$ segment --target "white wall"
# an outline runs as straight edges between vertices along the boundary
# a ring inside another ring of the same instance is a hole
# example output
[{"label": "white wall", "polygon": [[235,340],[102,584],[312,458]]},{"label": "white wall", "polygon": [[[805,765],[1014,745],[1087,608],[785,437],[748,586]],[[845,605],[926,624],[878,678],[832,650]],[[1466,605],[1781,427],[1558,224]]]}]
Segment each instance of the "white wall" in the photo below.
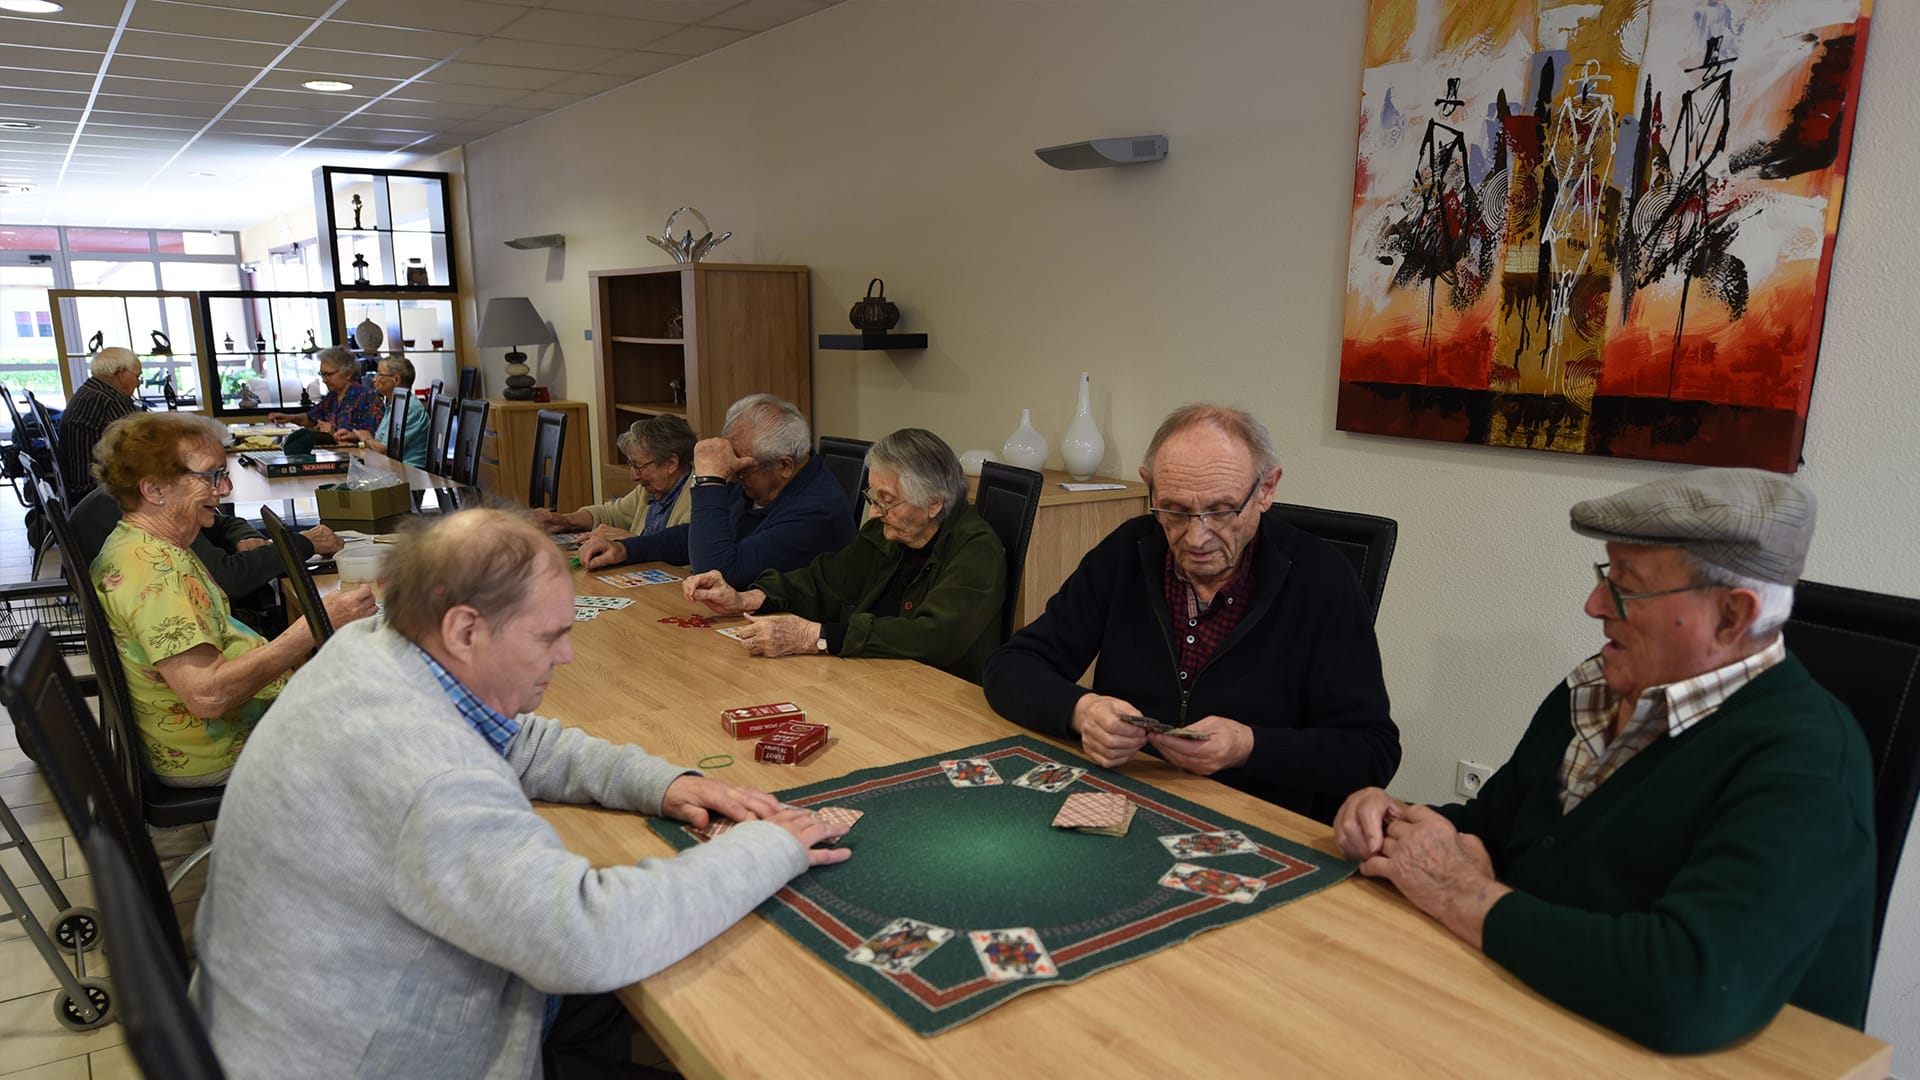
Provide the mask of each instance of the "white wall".
[{"label": "white wall", "polygon": [[[1111,472],[1131,472],[1158,417],[1182,399],[1220,399],[1248,405],[1274,428],[1287,469],[1282,498],[1394,515],[1403,529],[1379,630],[1406,753],[1395,791],[1416,800],[1449,798],[1456,758],[1502,762],[1541,695],[1598,641],[1580,610],[1598,548],[1565,528],[1570,503],[1674,471],[1672,466],[1356,436],[1332,430],[1365,11],[1360,2],[1221,0],[1211,3],[869,3],[856,0],[468,147],[467,165],[477,298],[526,293],[556,326],[561,343],[549,378],[569,396],[593,399],[587,271],[665,261],[643,238],[684,202],[736,234],[714,257],[812,265],[815,331],[846,332],[845,312],[875,274],[933,346],[924,353],[816,353],[815,412],[820,431],[871,438],[908,423],[936,428],[957,448],[998,447],[1026,405],[1054,446],[1069,420],[1077,371],[1091,370]],[[1920,5],[1882,2],[1877,13],[1802,476],[1821,495],[1822,520],[1809,578],[1920,596],[1920,511],[1912,479],[1920,378],[1906,347],[1920,336],[1910,285],[1920,274],[1907,202],[1920,151],[1906,120],[1920,111],[1920,69],[1902,58],[1920,45]],[[1888,930],[1870,1029],[1899,1045],[1898,1070],[1920,1076],[1920,936],[1910,873]],[[1079,138],[1152,132],[1173,140],[1164,164],[1069,174],[1040,165],[1031,149]],[[548,231],[568,234],[564,255],[504,250],[500,239]]]}]

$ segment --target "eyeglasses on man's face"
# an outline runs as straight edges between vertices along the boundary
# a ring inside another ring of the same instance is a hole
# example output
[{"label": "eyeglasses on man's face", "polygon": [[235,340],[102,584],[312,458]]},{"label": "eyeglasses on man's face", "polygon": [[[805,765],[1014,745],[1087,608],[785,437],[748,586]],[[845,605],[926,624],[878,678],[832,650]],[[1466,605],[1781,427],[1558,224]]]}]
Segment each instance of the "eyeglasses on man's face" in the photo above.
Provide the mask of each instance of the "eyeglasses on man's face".
[{"label": "eyeglasses on man's face", "polygon": [[1597,563],[1593,565],[1597,582],[1606,587],[1619,620],[1627,620],[1626,602],[1630,600],[1644,600],[1672,594],[1723,587],[1713,583],[1699,583],[1673,588],[1640,592],[1623,592],[1609,575],[1610,563]]},{"label": "eyeglasses on man's face", "polygon": [[1260,478],[1256,477],[1253,485],[1238,506],[1230,510],[1224,509],[1196,512],[1169,509],[1152,504],[1153,494],[1150,489],[1148,511],[1162,527],[1172,531],[1183,531],[1191,522],[1197,522],[1207,529],[1216,531],[1243,513],[1260,486]]},{"label": "eyeglasses on man's face", "polygon": [[909,501],[903,498],[887,499],[869,487],[861,491],[862,498],[882,516],[894,509],[901,506],[909,505]]}]

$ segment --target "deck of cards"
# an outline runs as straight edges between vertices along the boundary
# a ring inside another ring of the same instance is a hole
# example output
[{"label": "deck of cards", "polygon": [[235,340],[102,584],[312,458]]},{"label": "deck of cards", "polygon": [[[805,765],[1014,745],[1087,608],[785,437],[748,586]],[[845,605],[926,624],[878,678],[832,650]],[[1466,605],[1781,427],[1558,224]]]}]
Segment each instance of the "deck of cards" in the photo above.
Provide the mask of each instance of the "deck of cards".
[{"label": "deck of cards", "polygon": [[645,569],[614,574],[596,575],[596,580],[620,588],[629,588],[647,585],[665,584],[680,581],[681,577],[666,571],[657,569]]},{"label": "deck of cards", "polygon": [[1119,718],[1150,733],[1163,734],[1190,740],[1203,741],[1212,737],[1210,732],[1197,731],[1182,727],[1177,727],[1159,720],[1137,715],[1123,715]]},{"label": "deck of cards", "polygon": [[1070,829],[1084,833],[1114,837],[1125,837],[1137,808],[1124,794],[1106,792],[1069,794],[1052,823],[1052,827]]}]

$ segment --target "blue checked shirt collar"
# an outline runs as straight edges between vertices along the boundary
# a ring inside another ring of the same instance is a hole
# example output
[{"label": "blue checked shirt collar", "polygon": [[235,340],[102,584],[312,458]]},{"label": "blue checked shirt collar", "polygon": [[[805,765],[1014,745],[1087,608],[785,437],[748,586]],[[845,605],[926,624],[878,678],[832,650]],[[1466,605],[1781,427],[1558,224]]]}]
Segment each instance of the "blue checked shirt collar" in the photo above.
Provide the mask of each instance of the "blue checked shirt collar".
[{"label": "blue checked shirt collar", "polygon": [[484,703],[428,653],[416,644],[414,648],[442,688],[448,695],[462,718],[489,742],[494,749],[503,756],[520,728],[516,720],[501,713]]}]

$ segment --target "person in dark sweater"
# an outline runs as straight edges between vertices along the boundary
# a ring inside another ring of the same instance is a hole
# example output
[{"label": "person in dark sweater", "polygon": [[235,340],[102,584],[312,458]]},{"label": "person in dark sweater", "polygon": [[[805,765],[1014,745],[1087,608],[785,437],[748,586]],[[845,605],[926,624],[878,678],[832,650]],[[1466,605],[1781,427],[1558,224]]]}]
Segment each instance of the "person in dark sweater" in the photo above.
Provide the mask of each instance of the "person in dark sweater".
[{"label": "person in dark sweater", "polygon": [[[1163,422],[1149,446],[1141,475],[1149,487],[1150,514],[1124,523],[1089,552],[1035,621],[1018,632],[987,662],[983,685],[990,705],[1009,720],[1042,733],[1079,741],[1085,753],[1101,766],[1118,767],[1148,749],[1180,767],[1325,821],[1351,791],[1390,781],[1401,758],[1369,608],[1349,563],[1330,546],[1267,512],[1282,471],[1266,428],[1242,410],[1195,404],[1178,409]],[[1124,718],[1142,715],[1207,736],[1203,740],[1149,733]],[[1075,682],[1097,657],[1090,691]]]},{"label": "person in dark sweater", "polygon": [[1512,757],[1465,806],[1409,806],[1374,788],[1353,794],[1335,818],[1335,839],[1366,875],[1391,879],[1414,904],[1557,1003],[1657,1050],[1680,1053],[1713,1050],[1760,1030],[1788,1002],[1856,1028],[1862,1024],[1870,981],[1876,857],[1869,750],[1856,720],[1788,651],[1779,628],[1788,617],[1816,518],[1813,496],[1788,478],[1759,470],[1710,469],[1675,476],[1572,507],[1573,530],[1607,543],[1585,611],[1600,622],[1606,643],[1542,702]]}]

